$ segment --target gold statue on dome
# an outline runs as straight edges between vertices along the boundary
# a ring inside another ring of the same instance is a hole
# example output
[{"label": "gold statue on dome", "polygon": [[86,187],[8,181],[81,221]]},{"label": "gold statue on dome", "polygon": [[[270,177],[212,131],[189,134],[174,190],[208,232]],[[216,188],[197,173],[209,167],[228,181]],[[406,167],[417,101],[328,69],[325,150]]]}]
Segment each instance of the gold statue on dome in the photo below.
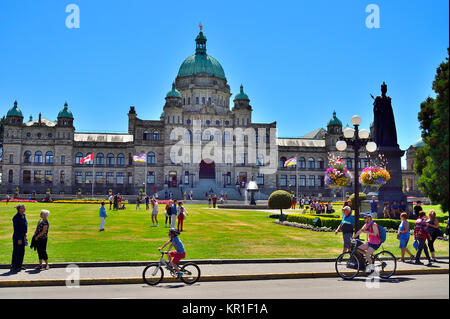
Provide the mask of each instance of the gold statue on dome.
[{"label": "gold statue on dome", "polygon": [[200,31],[201,33],[202,31],[202,27],[203,27],[201,22],[199,23]]}]

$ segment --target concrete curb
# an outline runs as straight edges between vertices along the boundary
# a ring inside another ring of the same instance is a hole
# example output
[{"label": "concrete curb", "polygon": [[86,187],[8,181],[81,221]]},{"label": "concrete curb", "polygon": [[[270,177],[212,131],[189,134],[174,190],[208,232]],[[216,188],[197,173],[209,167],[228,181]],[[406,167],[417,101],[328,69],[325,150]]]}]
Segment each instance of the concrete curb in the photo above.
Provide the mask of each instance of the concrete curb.
[{"label": "concrete curb", "polygon": [[[215,265],[226,264],[254,264],[277,263],[305,263],[328,262],[335,262],[337,258],[286,258],[282,259],[211,259],[189,260],[183,260],[181,264],[189,262],[193,262],[199,265],[206,265],[211,264]],[[155,260],[153,261],[135,261],[113,262],[79,262],[57,263],[50,263],[50,268],[65,268],[70,265],[76,265],[81,268],[98,267],[124,267],[145,266],[151,263],[156,263],[160,260]],[[32,264],[25,264],[23,265],[26,269],[36,267],[36,263]],[[0,264],[0,269],[10,269],[10,264]],[[449,259],[449,256],[442,256],[435,258],[438,260]],[[426,260],[426,258],[422,256],[421,260]]]},{"label": "concrete curb", "polygon": [[[337,278],[338,276],[335,271],[331,272],[303,272],[281,273],[246,274],[211,275],[202,276],[198,282],[236,281],[263,280],[290,279],[302,279],[325,278]],[[16,280],[0,281],[0,287],[26,287],[49,286],[66,286],[66,279],[43,279],[41,280]],[[79,280],[79,285],[107,285],[130,284],[144,284],[142,277],[130,277],[126,278],[85,278]],[[445,268],[419,268],[415,269],[397,270],[394,276],[403,275],[419,275],[442,274],[449,274],[449,269]],[[163,279],[162,283],[167,283],[182,282],[172,277],[167,277]],[[360,272],[359,277],[365,277],[364,273]]]}]

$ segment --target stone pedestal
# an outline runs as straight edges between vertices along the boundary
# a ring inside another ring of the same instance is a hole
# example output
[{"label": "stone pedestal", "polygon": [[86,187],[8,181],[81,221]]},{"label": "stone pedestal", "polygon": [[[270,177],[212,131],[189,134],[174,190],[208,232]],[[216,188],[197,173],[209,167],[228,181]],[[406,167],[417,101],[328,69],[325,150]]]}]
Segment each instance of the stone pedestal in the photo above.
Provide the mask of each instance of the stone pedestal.
[{"label": "stone pedestal", "polygon": [[378,154],[382,154],[386,162],[386,170],[390,173],[391,179],[384,185],[379,188],[378,195],[378,216],[383,216],[383,212],[384,202],[389,202],[390,206],[395,199],[399,204],[401,200],[407,201],[406,195],[404,195],[402,188],[402,181],[401,158],[405,152],[396,147],[381,147],[377,150]]}]

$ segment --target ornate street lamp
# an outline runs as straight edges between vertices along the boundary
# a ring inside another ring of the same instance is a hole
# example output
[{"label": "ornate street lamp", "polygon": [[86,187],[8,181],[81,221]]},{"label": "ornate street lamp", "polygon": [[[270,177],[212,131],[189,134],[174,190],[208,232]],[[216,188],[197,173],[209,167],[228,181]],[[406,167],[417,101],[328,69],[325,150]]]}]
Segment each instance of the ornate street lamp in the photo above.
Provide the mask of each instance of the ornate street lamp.
[{"label": "ornate street lamp", "polygon": [[344,136],[339,137],[339,141],[336,142],[336,147],[338,151],[345,151],[345,150],[349,144],[354,150],[354,183],[355,205],[355,233],[358,229],[359,219],[359,170],[358,172],[359,152],[360,148],[365,147],[367,151],[371,153],[376,151],[377,147],[376,143],[372,141],[369,137],[370,135],[368,130],[364,129],[359,130],[359,126],[361,123],[361,119],[358,115],[354,115],[351,119],[351,122],[354,128],[347,127],[349,128],[344,129],[343,134]]}]

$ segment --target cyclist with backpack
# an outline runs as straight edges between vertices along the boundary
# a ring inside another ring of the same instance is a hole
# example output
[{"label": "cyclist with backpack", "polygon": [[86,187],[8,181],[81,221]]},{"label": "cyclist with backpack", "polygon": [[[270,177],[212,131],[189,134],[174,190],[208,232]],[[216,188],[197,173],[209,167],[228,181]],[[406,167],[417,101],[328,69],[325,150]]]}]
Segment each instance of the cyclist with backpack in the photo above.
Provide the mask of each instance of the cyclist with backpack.
[{"label": "cyclist with backpack", "polygon": [[[371,213],[367,212],[363,214],[365,223],[363,227],[357,232],[355,234],[353,237],[356,238],[362,233],[368,233],[368,242],[364,244],[359,246],[358,249],[365,252],[365,256],[367,261],[369,265],[373,264],[373,259],[372,261],[371,255],[380,247],[382,242],[384,242],[381,237],[380,233],[380,229],[379,225],[373,222]],[[384,234],[384,240],[385,238],[385,232]],[[371,271],[373,272],[373,268]],[[384,232],[384,227],[383,230]],[[370,272],[370,267],[369,270]]]}]

